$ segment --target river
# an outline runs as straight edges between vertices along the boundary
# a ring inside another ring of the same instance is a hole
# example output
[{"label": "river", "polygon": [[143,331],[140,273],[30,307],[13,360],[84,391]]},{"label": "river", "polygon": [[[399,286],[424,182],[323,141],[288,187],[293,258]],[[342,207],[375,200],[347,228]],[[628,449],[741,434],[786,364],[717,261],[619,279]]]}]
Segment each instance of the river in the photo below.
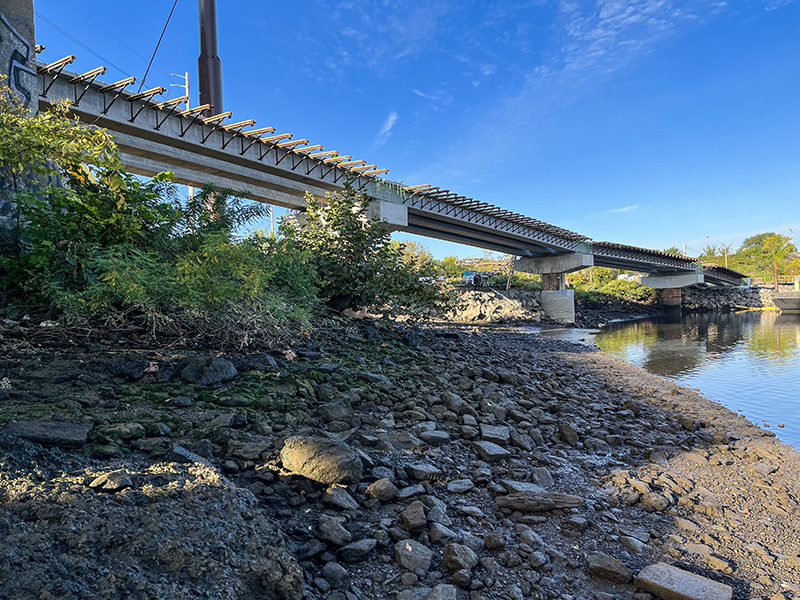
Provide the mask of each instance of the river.
[{"label": "river", "polygon": [[782,440],[800,449],[800,315],[781,315],[774,311],[749,311],[737,313],[686,314],[676,318],[645,319],[613,323],[599,330],[573,330],[539,331],[539,334],[586,342],[593,341],[601,350],[655,374],[669,378],[681,385],[699,390],[707,397],[743,414],[754,423],[772,431]]}]

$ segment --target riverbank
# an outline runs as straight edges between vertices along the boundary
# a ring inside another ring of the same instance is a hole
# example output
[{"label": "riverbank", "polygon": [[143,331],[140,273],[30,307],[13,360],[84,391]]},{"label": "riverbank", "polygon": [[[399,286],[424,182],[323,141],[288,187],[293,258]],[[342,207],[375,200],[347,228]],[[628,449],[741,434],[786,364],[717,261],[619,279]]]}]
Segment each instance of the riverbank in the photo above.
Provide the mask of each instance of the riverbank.
[{"label": "riverbank", "polygon": [[[16,419],[0,432],[0,526],[5,542],[0,551],[0,596],[7,598],[365,598],[472,598],[646,599],[632,578],[649,566],[662,561],[730,586],[734,598],[800,598],[796,574],[800,564],[795,518],[800,491],[800,457],[766,432],[702,396],[583,346],[516,333],[501,327],[449,326],[387,331],[364,323],[341,322],[316,336],[286,347],[230,355],[118,344],[40,346],[23,332],[0,331],[0,424]],[[329,457],[321,472],[297,457],[311,437],[336,442],[316,455]]]}]

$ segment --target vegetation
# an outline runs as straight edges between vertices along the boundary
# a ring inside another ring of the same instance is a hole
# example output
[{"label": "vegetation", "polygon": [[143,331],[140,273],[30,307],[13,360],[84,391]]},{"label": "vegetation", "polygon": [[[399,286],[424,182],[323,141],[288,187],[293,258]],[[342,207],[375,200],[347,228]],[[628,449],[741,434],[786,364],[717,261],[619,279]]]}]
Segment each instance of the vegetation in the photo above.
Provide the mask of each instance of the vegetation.
[{"label": "vegetation", "polygon": [[448,309],[454,301],[448,291],[431,284],[427,279],[435,274],[431,258],[405,253],[405,245],[392,242],[389,228],[381,221],[367,219],[368,199],[347,184],[342,194],[328,194],[324,203],[307,194],[306,209],[299,224],[285,223],[281,231],[289,241],[305,251],[319,278],[320,284],[319,295],[330,307],[340,311],[350,308],[377,306],[390,315],[402,312],[418,313]]},{"label": "vegetation", "polygon": [[387,227],[366,217],[366,199],[350,188],[321,202],[309,197],[304,227],[285,223],[276,237],[258,231],[242,237],[236,233],[268,212],[268,206],[243,200],[241,194],[208,186],[198,194],[180,202],[168,172],[146,181],[124,172],[113,141],[107,132],[73,121],[65,103],[44,114],[27,115],[6,88],[0,95],[0,177],[19,212],[12,225],[15,233],[0,250],[0,311],[10,317],[37,312],[48,319],[71,324],[103,321],[109,324],[146,325],[151,333],[196,330],[212,332],[229,331],[244,341],[252,330],[263,331],[288,319],[306,321],[324,302],[335,308],[374,306],[421,313],[448,307],[447,291],[419,280],[430,273],[429,265],[403,260],[404,246],[390,243]]},{"label": "vegetation", "polygon": [[649,304],[654,303],[660,296],[660,292],[656,289],[641,285],[638,281],[626,280],[617,278],[622,274],[620,270],[602,267],[592,267],[569,275],[569,281],[576,291],[576,295],[580,298],[592,301],[601,301],[613,299],[620,299],[628,301]]}]

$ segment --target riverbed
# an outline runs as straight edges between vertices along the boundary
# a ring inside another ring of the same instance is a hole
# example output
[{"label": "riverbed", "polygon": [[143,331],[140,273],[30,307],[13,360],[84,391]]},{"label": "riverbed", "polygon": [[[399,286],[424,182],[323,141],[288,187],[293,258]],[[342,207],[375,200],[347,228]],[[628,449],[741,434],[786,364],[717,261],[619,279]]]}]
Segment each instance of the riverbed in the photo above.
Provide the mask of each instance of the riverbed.
[{"label": "riverbed", "polygon": [[733,410],[743,413],[753,422],[773,432],[785,442],[800,448],[800,315],[782,315],[775,311],[747,311],[735,313],[688,314],[675,318],[662,317],[612,323],[598,330],[568,330],[540,331],[539,334],[577,342],[594,343],[603,351],[654,374],[668,378],[683,386],[693,388]]}]

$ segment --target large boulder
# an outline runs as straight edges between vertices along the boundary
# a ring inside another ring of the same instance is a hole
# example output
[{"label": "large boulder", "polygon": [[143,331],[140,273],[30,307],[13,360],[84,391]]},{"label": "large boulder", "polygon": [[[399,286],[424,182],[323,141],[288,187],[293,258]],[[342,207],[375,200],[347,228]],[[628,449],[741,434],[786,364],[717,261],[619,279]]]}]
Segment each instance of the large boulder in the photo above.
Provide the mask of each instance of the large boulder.
[{"label": "large boulder", "polygon": [[347,445],[341,442],[308,436],[294,436],[286,439],[280,455],[284,468],[293,473],[324,484],[345,483],[357,483],[361,480],[363,473],[363,467],[360,459]]}]

